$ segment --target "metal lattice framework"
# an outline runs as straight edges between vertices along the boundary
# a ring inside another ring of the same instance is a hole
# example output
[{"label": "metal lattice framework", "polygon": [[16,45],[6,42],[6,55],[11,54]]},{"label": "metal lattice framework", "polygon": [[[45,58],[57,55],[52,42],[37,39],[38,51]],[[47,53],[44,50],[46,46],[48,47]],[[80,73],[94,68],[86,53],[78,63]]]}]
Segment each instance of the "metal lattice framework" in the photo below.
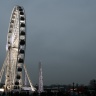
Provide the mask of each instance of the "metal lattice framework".
[{"label": "metal lattice framework", "polygon": [[[8,32],[7,39],[6,49],[7,55],[1,70],[0,75],[0,81],[1,83],[2,76],[4,72],[5,69],[5,84],[4,86],[5,90],[12,91],[10,90],[17,89],[21,89],[23,86],[23,81],[22,68],[24,67],[25,72],[28,78],[29,78],[27,71],[25,67],[24,66],[25,49],[26,45],[26,19],[23,7],[19,6],[15,6],[12,11],[12,12],[10,20]],[[29,84],[31,84],[31,89],[34,91],[35,90],[31,83]],[[30,79],[28,80],[31,82],[30,80]]]}]

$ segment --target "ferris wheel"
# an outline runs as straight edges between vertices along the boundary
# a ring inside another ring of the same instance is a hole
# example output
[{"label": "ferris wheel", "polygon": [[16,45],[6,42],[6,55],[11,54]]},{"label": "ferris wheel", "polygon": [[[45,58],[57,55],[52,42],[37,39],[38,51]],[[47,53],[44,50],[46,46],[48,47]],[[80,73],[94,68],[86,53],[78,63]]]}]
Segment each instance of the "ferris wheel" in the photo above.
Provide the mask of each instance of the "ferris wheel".
[{"label": "ferris wheel", "polygon": [[26,42],[26,23],[24,11],[23,7],[17,6],[16,5],[13,9],[11,16],[10,21],[8,32],[7,39],[6,49],[7,53],[7,60],[8,58],[7,63],[8,61],[7,65],[6,76],[5,87],[9,90],[14,88],[12,87],[16,88],[20,88],[23,84],[22,83],[22,67],[24,63],[25,52]]},{"label": "ferris wheel", "polygon": [[[20,6],[15,6],[12,11],[12,12],[10,20],[8,32],[7,39],[6,49],[7,55],[1,70],[0,75],[0,83],[2,78],[2,76],[5,69],[5,83],[4,87],[5,89],[11,91],[9,90],[17,89],[21,89],[23,86],[23,80],[22,69],[24,68],[27,75],[28,77],[28,74],[24,66],[25,51],[26,45],[26,19],[25,15],[24,8]],[[31,86],[33,89],[34,91],[33,85],[32,87],[32,83]]]}]

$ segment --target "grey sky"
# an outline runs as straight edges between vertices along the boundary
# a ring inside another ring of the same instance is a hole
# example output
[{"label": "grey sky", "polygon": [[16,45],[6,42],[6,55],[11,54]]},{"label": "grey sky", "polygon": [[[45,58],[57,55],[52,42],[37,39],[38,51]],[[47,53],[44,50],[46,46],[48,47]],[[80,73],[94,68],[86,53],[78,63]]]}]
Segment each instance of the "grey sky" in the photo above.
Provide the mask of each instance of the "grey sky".
[{"label": "grey sky", "polygon": [[43,65],[44,84],[70,84],[73,82],[81,84],[88,84],[91,79],[96,79],[96,26],[96,0],[5,0],[7,1],[4,0],[0,1],[0,27],[1,31],[0,40],[0,47],[1,51],[0,62],[1,62],[0,66],[2,66],[4,60],[6,55],[5,47],[6,45],[7,32],[9,24],[11,12],[14,6],[16,5],[20,5],[24,7],[26,15],[27,27],[27,41],[25,62],[30,76],[33,83],[34,84],[38,83],[38,62],[41,61]]}]

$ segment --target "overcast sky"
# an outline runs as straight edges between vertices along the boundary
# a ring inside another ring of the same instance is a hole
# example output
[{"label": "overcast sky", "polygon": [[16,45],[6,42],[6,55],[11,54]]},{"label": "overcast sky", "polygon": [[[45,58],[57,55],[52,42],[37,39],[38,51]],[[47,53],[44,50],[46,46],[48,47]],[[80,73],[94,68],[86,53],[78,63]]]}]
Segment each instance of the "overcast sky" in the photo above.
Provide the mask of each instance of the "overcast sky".
[{"label": "overcast sky", "polygon": [[96,79],[96,0],[0,0],[0,65],[1,67],[3,63],[6,56],[6,51],[5,49],[7,37],[8,28],[11,14],[12,10],[15,5],[19,5],[24,7],[26,15],[27,31],[27,38],[25,62],[31,79],[33,83],[34,84],[38,84],[38,62],[40,61],[42,62],[43,72],[44,85],[57,84],[72,84],[72,82],[78,83],[81,84],[88,84],[91,79]]}]

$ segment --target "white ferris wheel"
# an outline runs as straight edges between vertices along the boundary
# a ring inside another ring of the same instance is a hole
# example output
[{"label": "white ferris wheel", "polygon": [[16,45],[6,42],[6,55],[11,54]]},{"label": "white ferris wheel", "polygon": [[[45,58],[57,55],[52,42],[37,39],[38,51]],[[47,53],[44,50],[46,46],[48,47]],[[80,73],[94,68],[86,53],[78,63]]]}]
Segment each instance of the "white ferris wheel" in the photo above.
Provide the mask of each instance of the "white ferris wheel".
[{"label": "white ferris wheel", "polygon": [[23,79],[22,70],[24,69],[29,82],[31,87],[32,91],[35,91],[35,89],[32,84],[27,72],[24,62],[25,55],[26,41],[26,19],[25,15],[24,8],[20,6],[15,6],[12,11],[12,12],[9,25],[8,33],[7,37],[6,52],[7,53],[6,58],[2,67],[0,74],[0,83],[4,72],[5,70],[5,83],[4,87],[6,91],[7,90],[9,91],[15,89],[20,89],[24,86]]}]

